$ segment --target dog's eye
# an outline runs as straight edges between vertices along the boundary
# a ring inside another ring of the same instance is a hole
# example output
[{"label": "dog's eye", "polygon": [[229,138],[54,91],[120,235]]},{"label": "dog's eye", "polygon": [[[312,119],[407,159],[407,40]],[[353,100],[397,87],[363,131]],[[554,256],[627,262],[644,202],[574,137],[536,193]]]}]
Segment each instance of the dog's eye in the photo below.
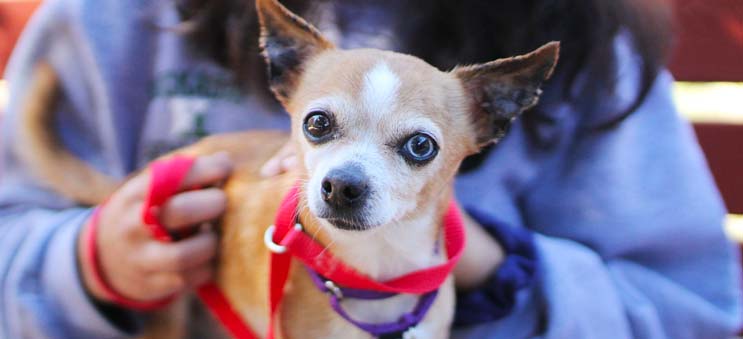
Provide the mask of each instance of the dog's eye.
[{"label": "dog's eye", "polygon": [[325,111],[313,111],[305,118],[304,125],[304,131],[309,140],[316,143],[325,141],[333,129],[333,124],[331,119]]},{"label": "dog's eye", "polygon": [[438,146],[431,136],[423,133],[417,133],[408,138],[403,144],[400,150],[401,155],[411,164],[418,166],[424,165],[432,160],[437,154],[438,150]]}]

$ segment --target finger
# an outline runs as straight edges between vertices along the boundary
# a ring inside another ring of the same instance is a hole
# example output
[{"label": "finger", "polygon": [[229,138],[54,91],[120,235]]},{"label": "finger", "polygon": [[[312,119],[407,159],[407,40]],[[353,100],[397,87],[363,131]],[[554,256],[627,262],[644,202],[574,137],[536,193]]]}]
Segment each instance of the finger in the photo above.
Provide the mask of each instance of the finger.
[{"label": "finger", "polygon": [[197,158],[189,172],[181,185],[181,189],[188,189],[198,187],[210,186],[226,179],[232,171],[232,162],[229,156],[226,152],[220,152],[214,154]]},{"label": "finger", "polygon": [[188,271],[184,274],[187,286],[191,288],[198,287],[208,282],[213,280],[214,273],[214,269],[213,265],[204,265]]},{"label": "finger", "polygon": [[168,229],[175,230],[187,227],[217,218],[225,212],[227,201],[225,193],[221,189],[213,188],[186,192],[175,195],[164,205],[160,212],[160,220]]},{"label": "finger", "polygon": [[121,195],[124,199],[123,201],[126,203],[134,203],[144,198],[147,193],[147,189],[149,186],[150,178],[150,174],[142,174],[140,173],[129,180],[113,195]]},{"label": "finger", "polygon": [[184,275],[174,272],[160,272],[162,273],[157,273],[150,276],[147,281],[147,286],[150,291],[148,293],[152,293],[152,297],[147,299],[157,299],[182,292],[189,287],[187,279]]},{"label": "finger", "polygon": [[[189,172],[181,185],[181,190],[199,187],[211,186],[225,180],[229,175],[232,170],[233,165],[229,155],[225,152],[219,152],[217,153],[197,158]],[[151,172],[147,171],[135,176],[126,182],[116,194],[124,197],[126,202],[135,202],[145,197],[151,183]]]},{"label": "finger", "polygon": [[192,269],[186,272],[162,272],[150,276],[148,284],[151,289],[152,299],[158,298],[169,295],[178,294],[188,288],[193,288],[201,286],[206,283],[213,280],[214,272],[212,265],[205,265]]},{"label": "finger", "polygon": [[214,232],[198,233],[198,234],[180,241],[172,243],[162,243],[155,241],[149,242],[141,259],[142,261],[141,266],[147,272],[177,272],[186,271],[205,264],[216,257],[217,249],[217,237]]},{"label": "finger", "polygon": [[275,155],[264,164],[260,171],[260,175],[264,177],[269,177],[278,175],[284,172],[283,165],[284,159],[293,156],[295,152],[291,144],[287,144],[277,151]]},{"label": "finger", "polygon": [[284,173],[293,170],[297,165],[298,161],[298,157],[294,155],[284,158],[281,164],[281,173]]},{"label": "finger", "polygon": [[260,175],[263,177],[271,177],[280,174],[281,158],[273,157],[264,164],[260,170]]}]

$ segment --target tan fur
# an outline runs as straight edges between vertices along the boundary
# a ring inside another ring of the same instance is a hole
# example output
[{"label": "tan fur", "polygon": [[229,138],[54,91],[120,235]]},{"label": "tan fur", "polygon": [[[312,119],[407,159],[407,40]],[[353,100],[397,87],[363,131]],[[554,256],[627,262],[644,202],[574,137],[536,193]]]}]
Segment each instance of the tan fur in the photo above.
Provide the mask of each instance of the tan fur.
[{"label": "tan fur", "polygon": [[[520,104],[522,111],[534,107],[538,102],[542,82],[551,77],[555,69],[560,51],[560,43],[552,41],[534,51],[524,55],[492,61],[487,63],[454,68],[452,73],[461,80],[465,89],[470,95],[471,111],[475,113],[471,116],[475,128],[478,146],[483,147],[502,138],[508,128],[493,130],[493,126],[505,123],[509,125],[515,116],[502,116],[488,99],[497,93],[507,97],[511,97]],[[519,95],[506,91],[505,89],[521,91]]]},{"label": "tan fur", "polygon": [[[269,273],[268,260],[269,253],[262,244],[263,231],[272,223],[281,198],[295,182],[300,173],[287,173],[274,178],[266,179],[259,176],[259,169],[287,140],[287,136],[279,132],[247,132],[209,137],[196,144],[177,151],[176,154],[201,155],[227,151],[237,166],[224,188],[228,198],[228,208],[222,220],[219,266],[217,281],[228,297],[250,325],[259,335],[264,336],[268,320],[267,290]],[[302,268],[294,263],[286,291],[286,299],[281,309],[280,324],[291,324],[290,328],[282,325],[281,330],[286,332],[282,338],[329,338],[368,339],[368,336],[343,320],[327,306],[327,296],[317,291]],[[179,338],[172,333],[181,333],[182,324],[174,323],[171,318],[171,323],[151,322],[146,338]],[[307,211],[302,209],[299,216],[308,234],[316,234],[320,241],[329,242],[327,235]],[[451,308],[454,299],[452,281],[448,280],[433,307],[442,309]],[[174,315],[183,312],[181,304],[159,314],[161,320],[163,313]],[[449,316],[435,322],[448,325]],[[428,318],[442,317],[445,313],[436,314],[432,312]]]},{"label": "tan fur", "polygon": [[[462,159],[478,151],[483,142],[499,138],[479,124],[491,119],[480,115],[491,111],[483,101],[492,92],[490,86],[500,91],[523,87],[538,96],[539,86],[550,74],[557,57],[557,46],[551,46],[525,57],[443,72],[411,56],[375,50],[338,51],[311,26],[273,0],[257,0],[265,49],[277,35],[290,48],[299,48],[301,60],[273,79],[272,88],[291,115],[291,137],[281,133],[264,131],[227,134],[210,137],[174,153],[199,156],[226,150],[235,163],[235,170],[224,187],[229,202],[221,222],[221,239],[217,281],[235,307],[254,330],[264,337],[268,319],[268,299],[269,253],[262,243],[263,232],[270,225],[283,195],[297,181],[301,182],[299,216],[307,234],[314,236],[338,257],[375,279],[387,279],[442,262],[445,254],[432,255],[436,242],[440,239],[442,214],[452,195],[452,180]],[[371,230],[343,233],[311,212],[308,182],[318,164],[363,142],[370,144],[381,160],[395,180],[390,188],[389,199],[396,203],[413,202],[414,208]],[[115,189],[117,183],[92,169],[60,147],[53,131],[50,114],[59,91],[58,82],[50,67],[41,65],[36,76],[25,114],[22,135],[28,146],[18,150],[44,182],[61,194],[83,203],[96,204]],[[306,272],[294,262],[279,317],[279,338],[322,338],[369,339],[368,335],[345,321],[329,308],[327,297],[313,287]],[[401,126],[418,121],[438,129],[439,155],[428,166],[417,168],[406,165],[395,151],[395,143],[414,131],[401,130]],[[364,89],[365,75],[382,61],[400,81],[395,90],[394,104],[386,113],[368,112],[358,100]],[[343,129],[343,136],[328,146],[311,145],[302,134],[302,123],[313,102],[329,98],[342,98],[322,108],[333,112]],[[435,304],[418,328],[424,334],[418,339],[447,338],[453,314],[454,296],[453,282],[450,277],[442,286]],[[366,309],[379,310],[365,313],[364,321],[391,321],[413,308],[417,297],[402,295],[389,300],[374,302],[347,301],[351,313]],[[286,142],[291,142],[302,165],[294,172],[267,179],[259,176],[259,168]],[[187,323],[184,302],[158,315],[168,321],[157,320],[149,328],[147,338],[175,338],[183,335]],[[214,336],[223,335],[219,329],[213,328]],[[490,73],[502,72],[500,78]]]},{"label": "tan fur", "polygon": [[[268,40],[278,38],[291,38],[294,43],[303,47],[295,49],[298,54],[302,54],[301,58],[308,61],[312,56],[320,51],[334,48],[333,44],[323,37],[315,27],[309,24],[302,18],[291,12],[278,2],[273,0],[257,0],[256,4],[259,21],[261,27],[271,26],[277,28],[271,32],[262,29],[260,40],[261,46],[266,46]],[[293,94],[293,88],[297,86],[299,76],[301,72],[301,67],[283,74],[279,82],[270,81],[270,87],[275,96],[282,104],[286,105]],[[272,57],[267,49],[263,49],[262,55],[268,60]],[[268,62],[269,73],[273,73],[274,64]],[[270,35],[270,33],[278,33],[279,37]]]},{"label": "tan fur", "polygon": [[[41,61],[36,67],[21,107],[18,141],[14,146],[16,152],[29,169],[51,189],[76,202],[87,205],[93,205],[101,201],[118,186],[115,180],[94,169],[62,147],[59,137],[53,127],[54,123],[52,113],[60,95],[59,79],[51,65]],[[79,187],[79,183],[85,183],[84,187]]]}]

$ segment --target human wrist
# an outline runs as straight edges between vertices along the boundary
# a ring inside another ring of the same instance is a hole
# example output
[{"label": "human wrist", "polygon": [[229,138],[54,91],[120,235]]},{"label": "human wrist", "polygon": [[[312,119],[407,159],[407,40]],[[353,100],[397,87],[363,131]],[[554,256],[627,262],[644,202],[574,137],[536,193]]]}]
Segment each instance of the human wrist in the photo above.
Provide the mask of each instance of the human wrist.
[{"label": "human wrist", "polygon": [[87,290],[96,301],[132,310],[145,311],[155,310],[164,307],[173,301],[178,296],[175,294],[156,300],[137,300],[129,296],[122,294],[118,289],[114,287],[111,280],[104,271],[99,254],[99,248],[105,248],[109,246],[98,247],[98,230],[102,212],[103,205],[100,205],[93,213],[86,224],[83,232],[81,232],[82,239],[78,248],[79,257],[82,258],[82,279]]},{"label": "human wrist", "polygon": [[465,224],[467,236],[467,244],[461,259],[454,271],[456,285],[458,289],[466,290],[475,288],[484,284],[495,271],[499,268],[503,261],[505,256],[502,246],[491,236],[485,231],[481,225],[466,213],[462,213]]},{"label": "human wrist", "polygon": [[491,238],[499,244],[502,254],[496,268],[490,270],[485,276],[485,280],[478,283],[474,288],[464,289],[460,288],[457,294],[457,310],[455,318],[455,326],[466,326],[489,321],[494,321],[507,316],[516,308],[521,293],[531,288],[538,277],[539,267],[539,261],[535,239],[533,232],[525,228],[507,224],[488,213],[475,209],[467,209],[468,213],[481,227],[487,238]]},{"label": "human wrist", "polygon": [[95,264],[88,253],[87,243],[90,239],[92,227],[100,207],[97,208],[86,218],[76,234],[75,254],[79,281],[82,290],[88,301],[97,314],[107,322],[113,328],[127,334],[135,334],[142,330],[142,320],[141,316],[127,308],[117,304],[109,298],[100,284],[96,279],[93,267]]},{"label": "human wrist", "polygon": [[[54,320],[66,324],[65,328],[69,330],[64,334],[77,338],[117,338],[132,337],[141,332],[144,321],[144,316],[138,313],[122,309],[117,314],[113,314],[100,305],[110,305],[96,300],[86,288],[83,281],[80,261],[78,257],[78,239],[93,209],[85,208],[73,208],[62,211],[55,211],[51,213],[50,222],[54,223],[53,234],[45,245],[44,258],[39,268],[40,289],[44,291],[45,300],[57,310],[53,316]],[[108,308],[116,307],[112,305]]]},{"label": "human wrist", "polygon": [[95,264],[89,254],[89,248],[88,248],[91,235],[92,222],[99,211],[95,210],[87,219],[81,228],[77,236],[76,256],[79,269],[82,286],[88,295],[96,302],[109,303],[113,302],[107,296],[103,288],[98,282],[95,276],[93,264]]}]

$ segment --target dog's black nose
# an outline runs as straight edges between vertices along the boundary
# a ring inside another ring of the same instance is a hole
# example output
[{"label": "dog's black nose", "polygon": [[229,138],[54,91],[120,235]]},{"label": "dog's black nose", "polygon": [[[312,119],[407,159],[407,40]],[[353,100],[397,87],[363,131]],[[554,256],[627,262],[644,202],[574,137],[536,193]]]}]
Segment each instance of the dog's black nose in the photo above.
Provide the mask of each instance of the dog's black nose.
[{"label": "dog's black nose", "polygon": [[331,170],[322,181],[321,193],[324,201],[332,207],[337,208],[354,208],[362,205],[369,192],[368,179],[356,165],[342,168]]}]

